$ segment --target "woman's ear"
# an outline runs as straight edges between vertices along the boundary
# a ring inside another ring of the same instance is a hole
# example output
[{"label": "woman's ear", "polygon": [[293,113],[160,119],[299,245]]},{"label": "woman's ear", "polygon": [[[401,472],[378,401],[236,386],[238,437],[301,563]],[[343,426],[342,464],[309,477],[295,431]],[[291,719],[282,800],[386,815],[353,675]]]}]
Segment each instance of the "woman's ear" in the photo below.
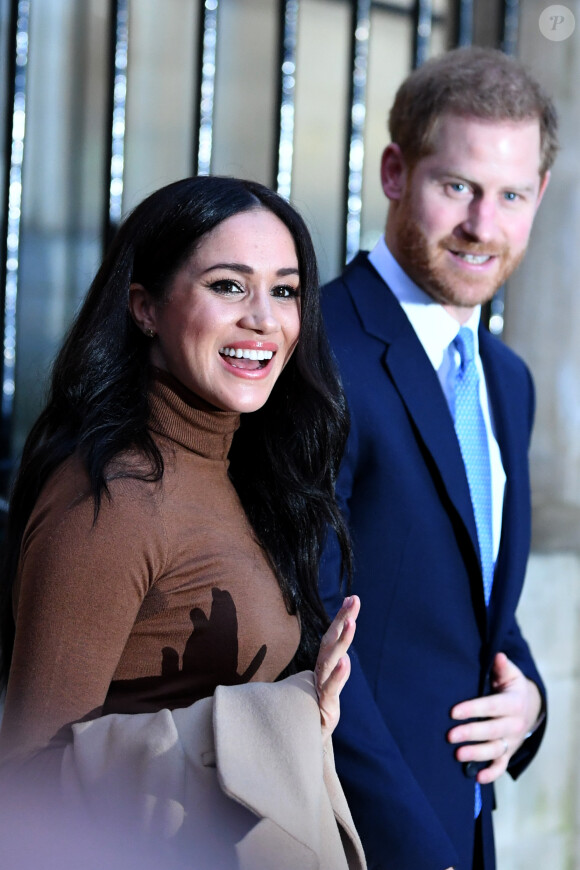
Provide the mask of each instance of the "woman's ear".
[{"label": "woman's ear", "polygon": [[395,143],[391,143],[385,149],[382,156],[381,165],[381,177],[382,187],[386,197],[391,201],[397,201],[401,199],[404,191],[407,179],[407,167],[400,147]]},{"label": "woman's ear", "polygon": [[156,310],[154,302],[146,289],[143,285],[136,283],[131,283],[129,290],[129,297],[128,304],[131,315],[138,328],[146,335],[151,338],[155,336],[156,332]]}]

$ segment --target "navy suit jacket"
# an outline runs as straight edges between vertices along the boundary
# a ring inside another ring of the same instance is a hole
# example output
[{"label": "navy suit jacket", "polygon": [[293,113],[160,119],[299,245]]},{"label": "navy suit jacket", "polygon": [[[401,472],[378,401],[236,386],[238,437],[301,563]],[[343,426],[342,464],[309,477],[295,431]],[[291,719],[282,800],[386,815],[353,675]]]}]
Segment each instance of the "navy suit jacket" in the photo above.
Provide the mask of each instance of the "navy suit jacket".
[{"label": "navy suit jacket", "polygon": [[[354,591],[362,598],[350,678],[341,697],[341,720],[333,738],[337,767],[371,868],[406,870],[471,870],[474,838],[474,785],[445,736],[454,723],[448,714],[455,703],[489,692],[489,670],[496,652],[503,651],[546,695],[541,680],[515,618],[530,546],[530,498],[527,454],[534,410],[532,378],[521,360],[483,327],[478,340],[499,444],[507,477],[501,541],[489,610],[485,606],[476,529],[465,471],[450,412],[435,372],[406,315],[363,252],[323,292],[323,307],[328,334],[339,365],[351,413],[351,432],[336,489],[353,537],[355,560]],[[321,566],[321,592],[331,616],[341,604],[338,549],[334,538],[328,542]],[[492,786],[484,786],[482,819],[486,870],[493,867]],[[542,724],[511,760],[509,771],[515,777],[534,756],[545,728]]]}]

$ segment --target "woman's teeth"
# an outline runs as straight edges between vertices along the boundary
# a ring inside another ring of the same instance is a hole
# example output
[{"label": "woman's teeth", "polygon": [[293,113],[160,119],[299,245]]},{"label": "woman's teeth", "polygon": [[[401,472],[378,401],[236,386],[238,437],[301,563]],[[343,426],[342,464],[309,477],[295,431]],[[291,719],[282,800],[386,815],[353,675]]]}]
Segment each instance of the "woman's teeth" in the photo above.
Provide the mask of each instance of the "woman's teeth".
[{"label": "woman's teeth", "polygon": [[271,359],[273,355],[273,351],[257,349],[244,349],[227,347],[223,347],[218,351],[221,355],[252,360],[262,361]]}]

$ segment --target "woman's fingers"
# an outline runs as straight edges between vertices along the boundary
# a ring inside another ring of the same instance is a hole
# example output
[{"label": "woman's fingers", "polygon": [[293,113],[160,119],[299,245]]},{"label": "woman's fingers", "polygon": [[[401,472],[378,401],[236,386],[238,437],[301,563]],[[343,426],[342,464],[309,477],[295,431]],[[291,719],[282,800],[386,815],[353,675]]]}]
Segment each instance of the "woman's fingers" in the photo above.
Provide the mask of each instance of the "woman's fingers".
[{"label": "woman's fingers", "polygon": [[357,616],[360,609],[360,602],[357,596],[349,596],[344,602],[340,610],[322,639],[316,666],[317,689],[320,691],[334,670],[341,657],[346,654],[354,636]]},{"label": "woman's fingers", "polygon": [[339,695],[350,673],[350,662],[347,652],[352,642],[355,633],[356,621],[360,608],[359,596],[350,596],[345,599],[340,610],[322,639],[315,670],[315,680],[319,698],[323,737],[324,742],[331,735],[338,722],[340,711]]}]

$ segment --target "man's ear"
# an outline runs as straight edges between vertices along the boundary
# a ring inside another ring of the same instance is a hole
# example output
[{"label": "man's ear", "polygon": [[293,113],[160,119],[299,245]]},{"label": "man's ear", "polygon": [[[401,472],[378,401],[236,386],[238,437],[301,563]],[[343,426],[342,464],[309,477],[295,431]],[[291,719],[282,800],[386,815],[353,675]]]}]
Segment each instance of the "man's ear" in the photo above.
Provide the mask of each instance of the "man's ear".
[{"label": "man's ear", "polygon": [[131,283],[129,290],[129,296],[128,303],[130,312],[133,319],[140,330],[149,337],[153,337],[156,333],[156,307],[149,293],[143,285],[136,283]]},{"label": "man's ear", "polygon": [[381,161],[381,177],[382,187],[386,197],[391,201],[396,201],[402,198],[406,183],[408,172],[405,161],[400,148],[396,143],[391,143],[384,150]]}]

